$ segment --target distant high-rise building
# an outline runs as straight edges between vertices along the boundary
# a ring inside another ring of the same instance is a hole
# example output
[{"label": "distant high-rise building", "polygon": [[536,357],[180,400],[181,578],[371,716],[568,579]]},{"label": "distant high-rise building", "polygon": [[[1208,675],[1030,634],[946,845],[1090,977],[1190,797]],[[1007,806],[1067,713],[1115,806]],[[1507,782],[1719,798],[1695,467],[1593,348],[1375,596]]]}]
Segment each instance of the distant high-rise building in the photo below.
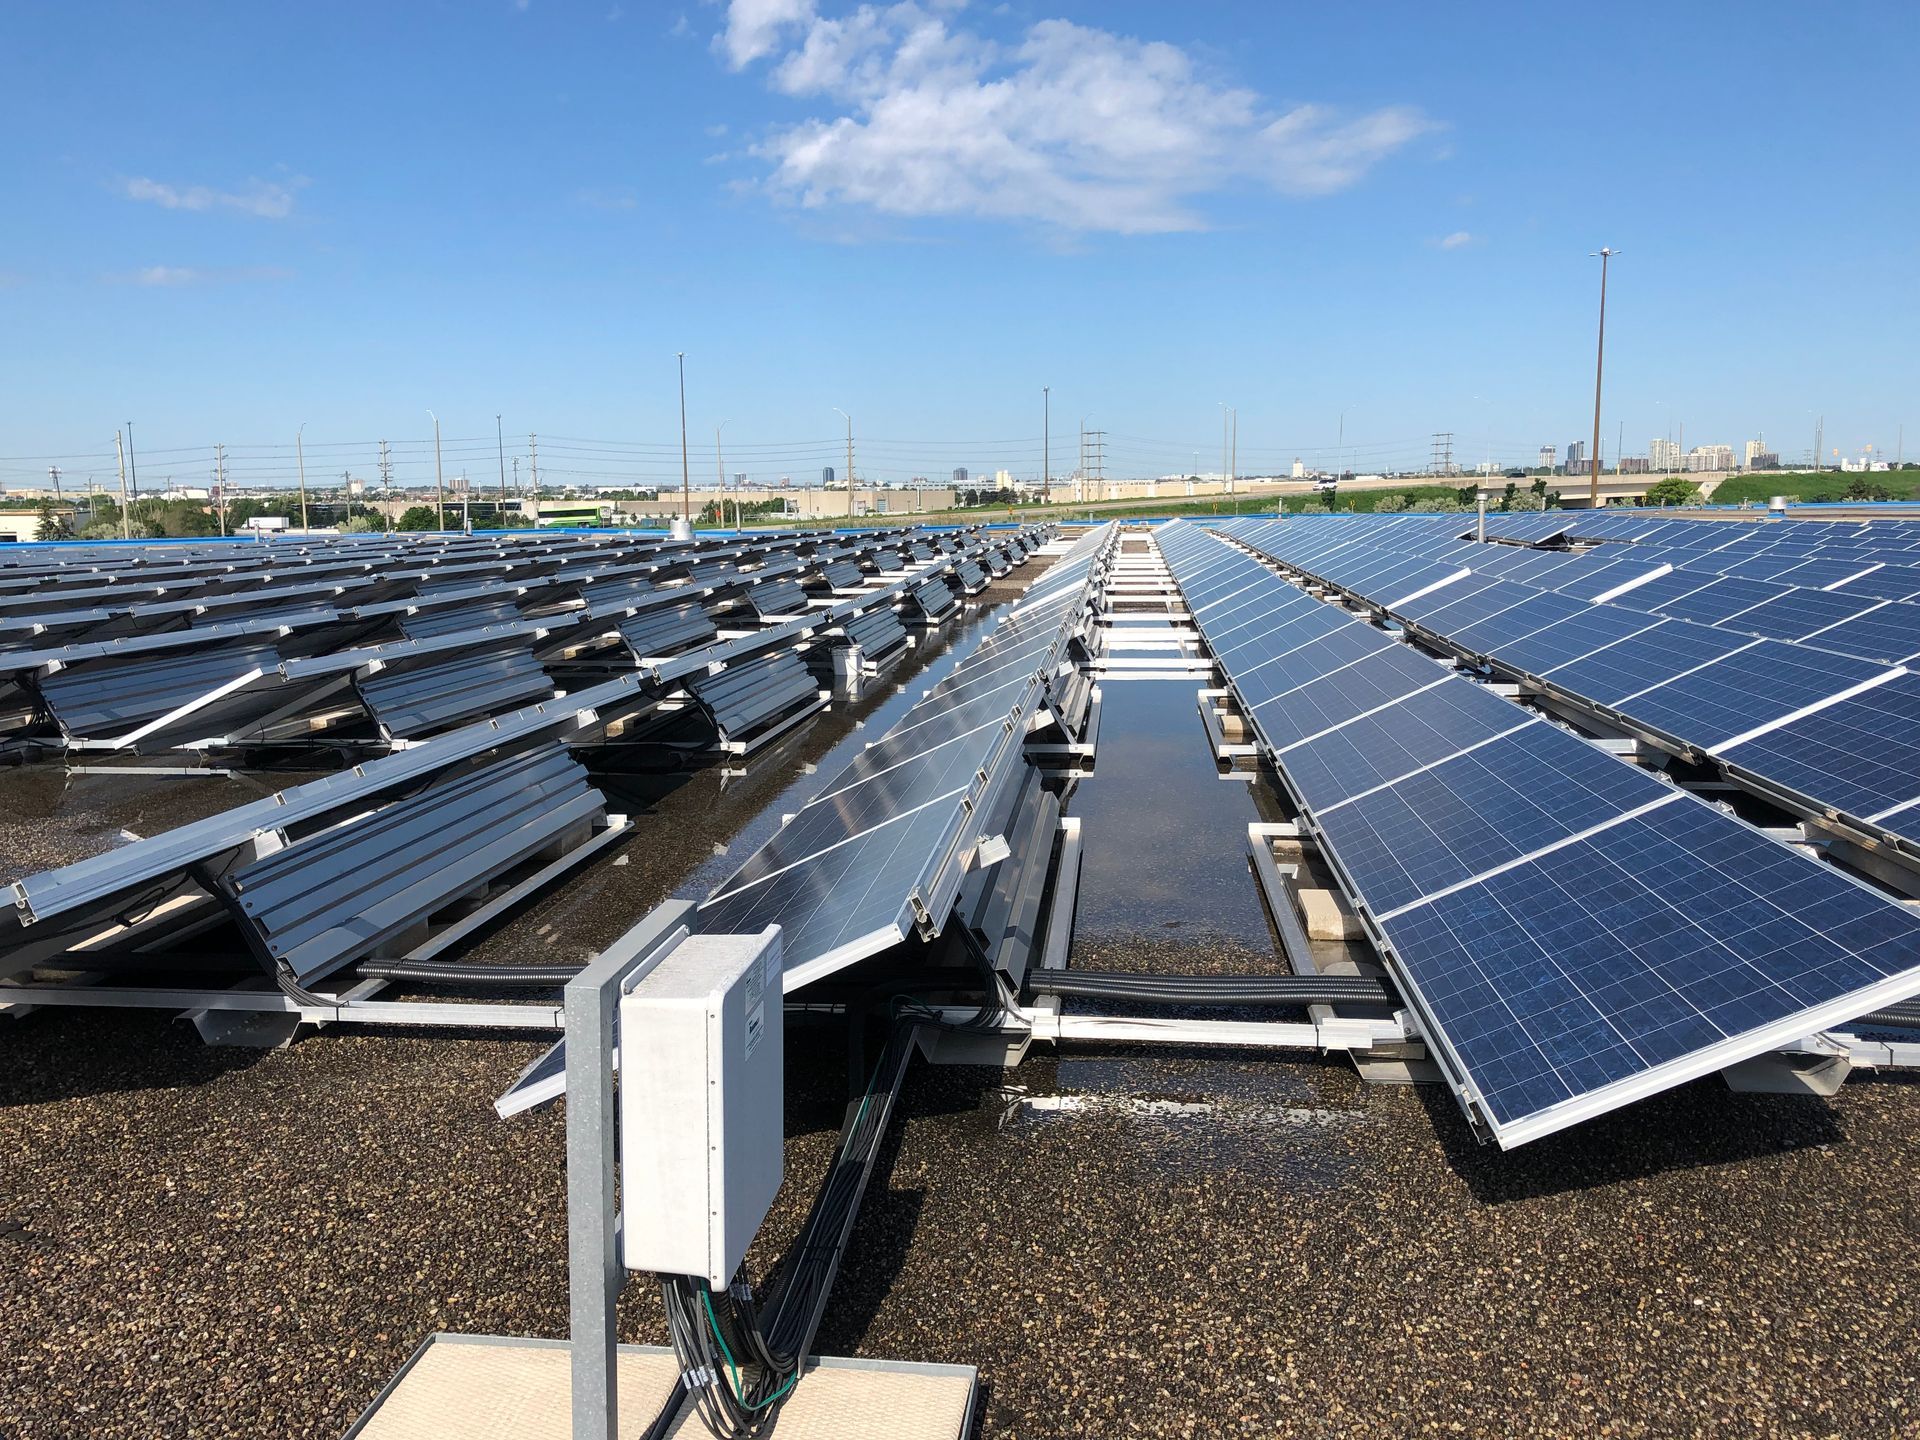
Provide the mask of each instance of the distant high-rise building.
[{"label": "distant high-rise building", "polygon": [[822,472],[822,485],[830,487],[835,483],[835,469],[831,466],[824,466]]},{"label": "distant high-rise building", "polygon": [[1009,470],[1001,469],[995,472],[996,488],[1004,490],[1013,488],[1013,476]]},{"label": "distant high-rise building", "polygon": [[1587,464],[1587,441],[1579,440],[1569,444],[1566,449],[1566,466],[1569,473],[1574,473]]},{"label": "distant high-rise building", "polygon": [[1731,446],[1722,444],[1693,447],[1685,457],[1686,469],[1691,472],[1731,471],[1734,467],[1733,451]]},{"label": "distant high-rise building", "polygon": [[1650,443],[1649,460],[1650,471],[1658,473],[1670,473],[1682,468],[1683,454],[1679,444],[1668,438],[1655,437]]},{"label": "distant high-rise building", "polygon": [[1306,467],[1303,460],[1297,457],[1292,461],[1291,476],[1296,479],[1304,478],[1306,473]]},{"label": "distant high-rise building", "polygon": [[1551,472],[1556,465],[1557,455],[1555,447],[1550,444],[1539,446],[1537,458],[1538,468]]},{"label": "distant high-rise building", "polygon": [[1750,470],[1778,468],[1778,454],[1766,451],[1764,437],[1745,442],[1743,461],[1744,468]]},{"label": "distant high-rise building", "polygon": [[733,475],[733,483],[736,488],[744,487],[747,484],[748,476],[746,472],[735,472]]},{"label": "distant high-rise building", "polygon": [[1633,457],[1620,457],[1617,463],[1618,473],[1627,474],[1642,474],[1649,473],[1650,463],[1647,457],[1631,456]]},{"label": "distant high-rise building", "polygon": [[955,488],[964,487],[969,481],[969,471],[965,466],[955,468],[952,472],[952,483]]}]

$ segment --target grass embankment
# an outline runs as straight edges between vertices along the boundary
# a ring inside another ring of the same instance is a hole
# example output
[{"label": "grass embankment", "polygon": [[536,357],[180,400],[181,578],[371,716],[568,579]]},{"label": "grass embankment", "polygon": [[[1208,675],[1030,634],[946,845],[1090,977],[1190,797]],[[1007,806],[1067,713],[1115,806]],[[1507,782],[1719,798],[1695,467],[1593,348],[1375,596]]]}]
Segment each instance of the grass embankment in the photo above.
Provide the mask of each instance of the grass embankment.
[{"label": "grass embankment", "polygon": [[1849,492],[1849,487],[1861,482],[1889,493],[1894,500],[1920,499],[1920,469],[1906,469],[1865,474],[1823,473],[1766,473],[1728,478],[1716,486],[1707,503],[1716,504],[1764,503],[1777,494],[1795,501],[1814,503],[1831,503],[1870,498]]}]

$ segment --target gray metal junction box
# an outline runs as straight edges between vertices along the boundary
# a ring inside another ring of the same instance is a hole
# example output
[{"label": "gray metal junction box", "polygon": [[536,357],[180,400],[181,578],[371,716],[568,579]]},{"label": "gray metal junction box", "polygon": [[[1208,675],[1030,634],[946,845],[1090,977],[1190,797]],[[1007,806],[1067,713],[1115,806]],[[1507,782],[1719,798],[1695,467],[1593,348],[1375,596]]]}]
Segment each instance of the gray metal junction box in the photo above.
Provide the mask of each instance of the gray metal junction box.
[{"label": "gray metal junction box", "polygon": [[619,1085],[622,1259],[629,1270],[701,1276],[716,1290],[728,1285],[771,1205],[784,1175],[782,949],[778,925],[754,935],[696,935],[683,939],[621,997]]}]

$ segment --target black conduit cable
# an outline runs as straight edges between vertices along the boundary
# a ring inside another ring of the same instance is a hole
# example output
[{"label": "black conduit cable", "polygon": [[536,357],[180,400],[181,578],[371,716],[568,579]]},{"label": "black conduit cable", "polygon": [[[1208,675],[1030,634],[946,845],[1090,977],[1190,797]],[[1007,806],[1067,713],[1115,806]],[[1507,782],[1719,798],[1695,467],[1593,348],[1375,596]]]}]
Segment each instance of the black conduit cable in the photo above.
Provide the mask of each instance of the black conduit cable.
[{"label": "black conduit cable", "polygon": [[512,987],[562,987],[581,972],[583,965],[571,963],[524,965],[396,959],[392,960],[364,960],[357,966],[357,974],[364,979],[399,980],[451,984],[498,985]]},{"label": "black conduit cable", "polygon": [[1362,976],[1303,976],[1283,975],[1163,976],[1074,971],[1044,971],[1029,976],[1029,987],[1035,994],[1173,1004],[1212,1005],[1303,1006],[1318,1004],[1394,1004],[1391,994],[1376,980]]}]

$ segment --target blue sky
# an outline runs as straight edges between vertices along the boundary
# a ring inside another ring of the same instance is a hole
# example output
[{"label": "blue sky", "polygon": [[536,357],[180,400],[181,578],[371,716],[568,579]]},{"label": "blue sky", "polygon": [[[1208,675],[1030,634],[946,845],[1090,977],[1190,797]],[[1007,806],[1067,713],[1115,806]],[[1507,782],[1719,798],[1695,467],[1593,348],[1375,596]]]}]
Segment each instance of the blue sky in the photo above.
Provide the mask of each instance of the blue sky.
[{"label": "blue sky", "polygon": [[545,477],[679,481],[674,352],[685,350],[696,475],[713,472],[712,426],[726,419],[727,470],[799,479],[839,460],[840,407],[854,414],[863,475],[1039,468],[1042,385],[1052,385],[1053,470],[1070,470],[1079,422],[1108,430],[1109,474],[1218,468],[1221,402],[1238,406],[1242,472],[1331,456],[1340,428],[1361,468],[1424,461],[1430,431],[1453,430],[1457,458],[1519,460],[1590,429],[1597,247],[1614,245],[1604,439],[1641,455],[1655,433],[1736,445],[1761,432],[1791,460],[1806,455],[1821,411],[1829,449],[1920,447],[1914,356],[1920,217],[1911,169],[1920,133],[1909,84],[1920,14],[1912,4],[1016,5],[464,0],[458,4],[9,5],[0,16],[0,324],[0,481],[29,483],[57,456],[70,475],[110,474],[114,426],[134,419],[142,476],[204,477],[215,440],[230,447],[235,479],[291,478],[294,431],[305,421],[310,474],[369,473],[377,437],[395,441],[402,479],[430,474],[431,406],[447,428],[450,466],[491,475],[496,412],[515,456],[538,431]]}]

